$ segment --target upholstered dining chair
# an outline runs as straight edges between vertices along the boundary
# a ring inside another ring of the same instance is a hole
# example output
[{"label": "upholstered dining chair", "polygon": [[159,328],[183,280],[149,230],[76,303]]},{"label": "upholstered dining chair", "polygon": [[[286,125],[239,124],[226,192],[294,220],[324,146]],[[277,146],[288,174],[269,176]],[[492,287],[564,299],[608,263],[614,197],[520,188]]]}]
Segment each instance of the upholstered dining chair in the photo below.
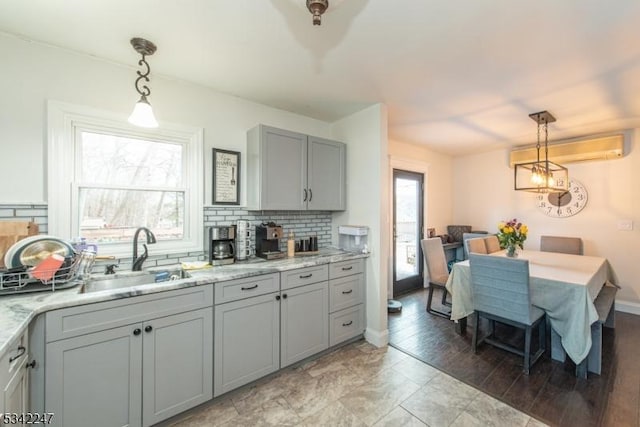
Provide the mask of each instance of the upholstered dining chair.
[{"label": "upholstered dining chair", "polygon": [[426,310],[429,313],[450,319],[450,312],[446,311],[436,310],[431,307],[434,289],[437,288],[442,290],[442,304],[446,306],[446,301],[447,291],[445,287],[449,274],[444,250],[441,239],[439,237],[435,238],[430,238],[421,240],[421,246],[423,251],[429,282],[429,289]]},{"label": "upholstered dining chair", "polygon": [[467,251],[469,255],[473,253],[480,254],[487,254],[487,251],[485,243],[484,238],[480,237],[481,238],[474,238],[466,240],[465,243],[467,246]]},{"label": "upholstered dining chair", "polygon": [[583,255],[583,243],[581,238],[575,237],[549,236],[541,236],[540,245],[540,250],[544,252],[567,253],[565,254]]},{"label": "upholstered dining chair", "polygon": [[483,238],[487,236],[487,232],[479,233],[465,233],[467,232],[463,233],[462,241],[463,245],[463,260],[464,260],[468,259],[468,255],[469,255],[467,244],[467,240],[475,238]]},{"label": "upholstered dining chair", "polygon": [[[531,367],[546,350],[546,335],[545,312],[531,304],[529,289],[529,260],[524,260],[470,253],[470,258],[473,304],[476,317],[472,339],[472,347],[475,354],[477,347],[483,341],[497,347],[514,353],[524,357],[524,373],[528,375]],[[495,338],[495,321],[523,329],[525,333],[524,350],[509,345]],[[480,318],[485,318],[489,320],[490,328],[488,335],[479,339],[479,328]],[[538,328],[539,348],[535,353],[531,355],[531,344],[532,330]]]},{"label": "upholstered dining chair", "polygon": [[487,254],[489,254],[500,251],[501,249],[499,241],[497,236],[495,235],[491,235],[489,236],[484,238]]}]

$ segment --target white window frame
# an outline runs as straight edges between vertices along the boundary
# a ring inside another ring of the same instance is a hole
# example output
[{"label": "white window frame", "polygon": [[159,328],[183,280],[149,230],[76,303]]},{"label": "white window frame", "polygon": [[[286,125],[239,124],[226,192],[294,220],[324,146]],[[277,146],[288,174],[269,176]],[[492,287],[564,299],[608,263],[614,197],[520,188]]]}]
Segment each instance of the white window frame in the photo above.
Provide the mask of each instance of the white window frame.
[{"label": "white window frame", "polygon": [[[48,119],[47,152],[47,171],[48,229],[50,234],[61,238],[72,239],[79,233],[78,196],[81,183],[76,182],[76,174],[79,170],[79,157],[76,151],[76,136],[81,130],[105,132],[111,132],[115,135],[175,143],[183,145],[183,187],[176,190],[185,190],[185,221],[184,236],[183,240],[161,241],[149,246],[150,255],[195,252],[201,252],[203,248],[203,204],[204,200],[203,129],[199,128],[161,122],[158,129],[146,129],[133,126],[128,123],[125,116],[92,108],[50,100],[47,107]],[[124,258],[132,256],[132,242],[99,247],[99,255],[112,255],[118,258]],[[146,188],[140,185],[141,190]]]}]

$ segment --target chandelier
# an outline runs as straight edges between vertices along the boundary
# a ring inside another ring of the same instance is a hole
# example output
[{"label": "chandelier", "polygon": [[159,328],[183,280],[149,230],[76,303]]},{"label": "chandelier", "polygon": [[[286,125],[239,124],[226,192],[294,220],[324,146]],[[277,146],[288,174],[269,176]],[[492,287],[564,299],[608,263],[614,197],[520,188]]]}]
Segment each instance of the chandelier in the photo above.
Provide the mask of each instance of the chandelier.
[{"label": "chandelier", "polygon": [[138,78],[135,81],[135,87],[137,91],[141,96],[140,100],[135,104],[134,109],[128,120],[131,124],[142,127],[150,128],[154,128],[158,127],[158,123],[155,117],[151,106],[147,98],[150,94],[150,89],[145,83],[149,82],[150,67],[146,60],[146,56],[152,55],[156,50],[156,46],[151,42],[142,38],[132,38],[130,41],[133,47],[142,57],[137,64],[146,68],[142,71],[137,71]]},{"label": "chandelier", "polygon": [[[536,161],[516,164],[514,171],[514,189],[518,191],[543,192],[541,193],[566,191],[568,188],[568,172],[567,168],[553,162],[548,159],[548,124],[556,121],[555,117],[547,111],[537,112],[528,116],[537,123],[537,143],[536,145],[537,157]],[[541,159],[540,153],[541,147],[541,131],[544,131],[544,159]]]},{"label": "chandelier", "polygon": [[321,15],[328,9],[329,5],[329,0],[306,0],[306,4],[308,9],[313,15],[313,25],[321,25]]}]

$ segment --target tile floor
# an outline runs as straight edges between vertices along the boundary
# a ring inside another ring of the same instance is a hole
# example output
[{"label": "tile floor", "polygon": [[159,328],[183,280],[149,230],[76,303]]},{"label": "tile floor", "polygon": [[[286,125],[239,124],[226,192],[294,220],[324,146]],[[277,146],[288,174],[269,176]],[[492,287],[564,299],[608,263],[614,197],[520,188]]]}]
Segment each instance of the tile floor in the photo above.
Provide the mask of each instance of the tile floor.
[{"label": "tile floor", "polygon": [[218,426],[448,426],[545,426],[541,422],[391,347],[377,348],[362,340],[341,348],[320,358],[292,368],[285,369],[275,375],[239,389],[192,410],[171,421],[169,425],[177,427]]}]

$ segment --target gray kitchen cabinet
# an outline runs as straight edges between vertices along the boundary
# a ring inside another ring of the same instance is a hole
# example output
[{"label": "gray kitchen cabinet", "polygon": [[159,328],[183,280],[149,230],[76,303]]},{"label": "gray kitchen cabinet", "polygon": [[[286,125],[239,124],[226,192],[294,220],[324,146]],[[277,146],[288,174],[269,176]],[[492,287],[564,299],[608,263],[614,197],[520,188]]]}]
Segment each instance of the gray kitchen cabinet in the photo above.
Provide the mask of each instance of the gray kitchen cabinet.
[{"label": "gray kitchen cabinet", "polygon": [[[279,369],[280,315],[279,293],[271,293],[217,305],[214,310],[215,314],[214,349],[214,396],[218,396],[266,375]],[[215,287],[222,286],[218,282]]]},{"label": "gray kitchen cabinet", "polygon": [[47,412],[54,412],[53,426],[149,426],[212,398],[213,334],[212,310],[213,300],[213,286],[199,286],[179,290],[74,307],[48,312],[46,320],[45,407]]},{"label": "gray kitchen cabinet", "polygon": [[281,367],[285,367],[327,349],[329,344],[328,285],[327,281],[321,282],[281,291],[281,350],[280,355]]},{"label": "gray kitchen cabinet", "polygon": [[[29,388],[28,387],[28,375],[27,364],[29,355],[28,352],[28,346],[27,333],[23,333],[14,343],[10,344],[8,353],[0,359],[0,385],[2,393],[2,400],[0,403],[0,414],[6,413],[10,416],[15,413],[18,417],[29,412],[28,399]],[[21,422],[17,422],[16,425],[25,425]]]},{"label": "gray kitchen cabinet", "polygon": [[329,264],[329,345],[333,346],[362,334],[365,328],[365,300],[366,284],[363,259],[354,259]]},{"label": "gray kitchen cabinet", "polygon": [[135,324],[49,343],[46,350],[46,372],[45,403],[47,412],[55,413],[51,425],[68,427],[89,425],[96,426],[124,426],[133,427],[142,425],[142,336],[140,324]]},{"label": "gray kitchen cabinet", "polygon": [[346,202],[346,144],[267,126],[260,125],[248,131],[247,148],[248,176],[247,189],[247,208],[255,210],[344,210]]}]

